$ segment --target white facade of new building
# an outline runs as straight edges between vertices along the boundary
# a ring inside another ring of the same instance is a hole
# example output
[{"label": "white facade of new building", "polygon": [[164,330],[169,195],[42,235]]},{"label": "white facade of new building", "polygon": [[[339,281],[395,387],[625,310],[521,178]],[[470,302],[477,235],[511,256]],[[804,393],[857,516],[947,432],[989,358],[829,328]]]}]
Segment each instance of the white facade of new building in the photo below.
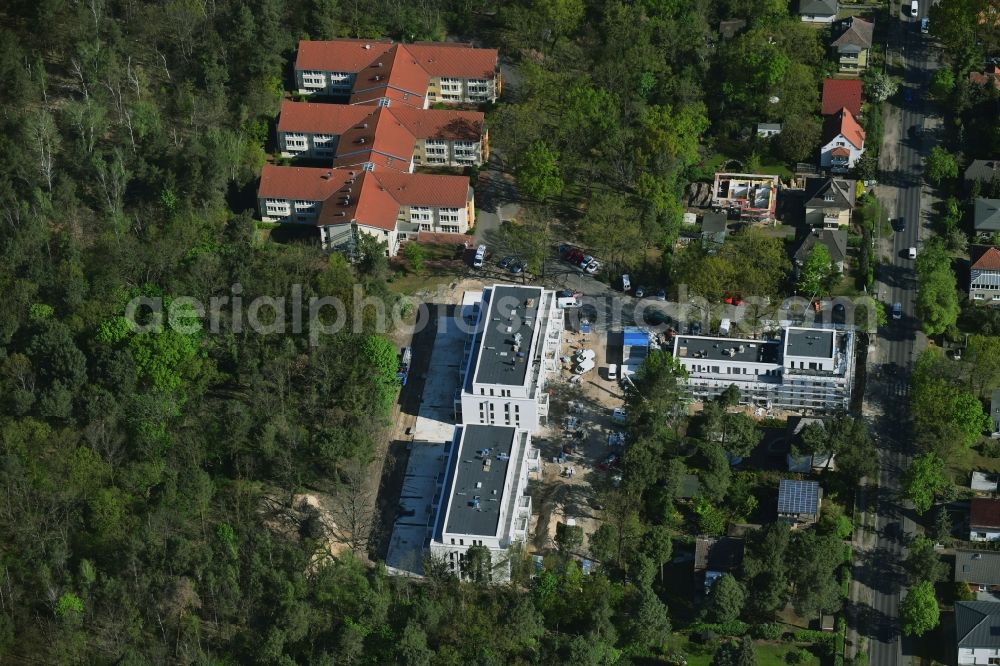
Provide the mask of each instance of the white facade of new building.
[{"label": "white facade of new building", "polygon": [[546,379],[549,373],[557,371],[560,335],[563,328],[563,310],[557,308],[555,292],[538,287],[495,285],[480,292],[467,292],[464,304],[466,321],[472,328],[466,347],[463,365],[462,388],[455,402],[457,422],[464,424],[512,426],[533,432],[546,422],[549,409],[549,396],[546,390]]},{"label": "white facade of new building", "polygon": [[675,337],[673,354],[688,372],[687,391],[692,399],[700,401],[712,399],[734,384],[740,389],[741,403],[804,412],[835,412],[848,410],[854,375],[854,332],[790,327],[783,331],[780,339],[764,340],[740,339],[684,335]]},{"label": "white facade of new building", "polygon": [[463,561],[470,546],[483,546],[490,551],[493,581],[509,580],[508,552],[511,546],[527,539],[532,507],[531,497],[526,494],[529,468],[537,465],[537,455],[533,456],[530,433],[513,427],[466,425],[456,427],[454,439],[446,452],[448,459],[437,507],[437,514],[429,547],[432,556],[445,562],[451,572],[463,578]]}]

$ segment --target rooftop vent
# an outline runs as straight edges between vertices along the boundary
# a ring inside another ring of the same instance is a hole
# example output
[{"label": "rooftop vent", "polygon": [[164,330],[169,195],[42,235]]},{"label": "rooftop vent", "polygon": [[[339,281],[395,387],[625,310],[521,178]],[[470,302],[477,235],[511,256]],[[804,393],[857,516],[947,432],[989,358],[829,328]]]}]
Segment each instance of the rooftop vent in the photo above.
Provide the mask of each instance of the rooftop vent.
[{"label": "rooftop vent", "polygon": [[371,45],[369,44],[365,44],[364,47],[365,50],[369,50],[371,49]]}]

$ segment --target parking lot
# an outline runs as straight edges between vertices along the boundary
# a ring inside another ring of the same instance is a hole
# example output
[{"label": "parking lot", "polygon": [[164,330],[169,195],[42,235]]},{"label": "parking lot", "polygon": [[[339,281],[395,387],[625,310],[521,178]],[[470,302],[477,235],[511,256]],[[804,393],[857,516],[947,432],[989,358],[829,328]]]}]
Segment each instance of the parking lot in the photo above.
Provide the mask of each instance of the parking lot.
[{"label": "parking lot", "polygon": [[[615,483],[617,463],[604,465],[611,453],[621,454],[620,425],[613,422],[615,409],[623,406],[624,394],[617,380],[607,379],[608,362],[619,363],[617,348],[610,346],[607,331],[592,330],[588,335],[564,330],[561,345],[561,366],[559,372],[549,377],[550,412],[548,425],[533,440],[544,461],[538,481],[531,489],[536,514],[530,551],[543,555],[554,551],[557,523],[571,521],[583,528],[585,536],[591,534],[599,524],[598,491]],[[579,350],[592,350],[594,369],[580,375],[574,373],[575,357]],[[585,537],[580,555],[588,549]]]}]

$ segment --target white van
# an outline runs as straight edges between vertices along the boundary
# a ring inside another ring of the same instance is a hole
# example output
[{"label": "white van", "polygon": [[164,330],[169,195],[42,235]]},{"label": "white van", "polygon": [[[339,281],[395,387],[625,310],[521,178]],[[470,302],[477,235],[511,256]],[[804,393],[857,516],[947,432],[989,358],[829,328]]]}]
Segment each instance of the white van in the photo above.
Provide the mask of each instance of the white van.
[{"label": "white van", "polygon": [[579,308],[582,305],[578,299],[574,296],[568,296],[564,297],[557,297],[557,307],[563,309]]},{"label": "white van", "polygon": [[473,268],[481,268],[484,264],[487,249],[486,245],[479,245],[476,252],[473,262]]},{"label": "white van", "polygon": [[919,14],[919,7],[918,0],[912,0],[911,5],[911,15],[915,17]]},{"label": "white van", "polygon": [[607,370],[607,376],[608,380],[617,380],[618,376],[618,369],[617,364],[609,364]]},{"label": "white van", "polygon": [[730,332],[731,326],[731,319],[722,319],[720,324],[719,331],[719,336],[724,337],[728,336]]},{"label": "white van", "polygon": [[630,277],[628,274],[624,274],[621,276],[622,288],[622,292],[628,293],[631,289]]}]

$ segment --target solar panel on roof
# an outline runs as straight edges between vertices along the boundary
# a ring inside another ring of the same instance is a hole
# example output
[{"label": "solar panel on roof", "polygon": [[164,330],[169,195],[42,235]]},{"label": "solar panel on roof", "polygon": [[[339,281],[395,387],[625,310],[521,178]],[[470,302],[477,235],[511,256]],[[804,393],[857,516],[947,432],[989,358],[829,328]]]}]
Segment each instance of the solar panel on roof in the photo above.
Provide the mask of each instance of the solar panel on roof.
[{"label": "solar panel on roof", "polygon": [[813,481],[782,480],[779,485],[778,514],[809,514],[816,513],[818,504],[819,484]]}]

